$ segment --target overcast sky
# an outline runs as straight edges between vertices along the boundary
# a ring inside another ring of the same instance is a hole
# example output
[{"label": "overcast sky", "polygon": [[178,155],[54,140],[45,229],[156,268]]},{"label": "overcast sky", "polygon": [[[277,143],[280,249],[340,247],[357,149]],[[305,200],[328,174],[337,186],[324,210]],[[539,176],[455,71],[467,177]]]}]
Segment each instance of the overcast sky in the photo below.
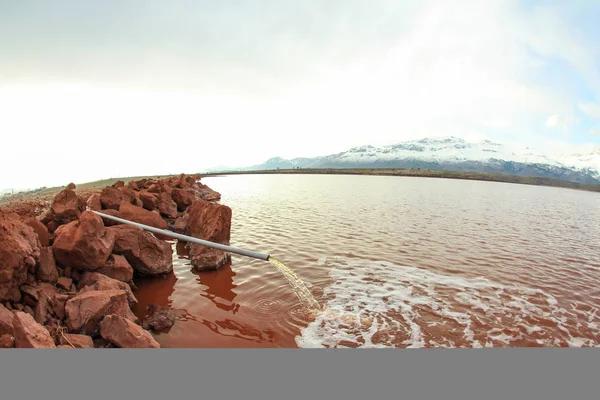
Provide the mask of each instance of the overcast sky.
[{"label": "overcast sky", "polygon": [[580,1],[404,1],[400,0],[156,1],[0,1],[0,76],[1,188],[51,186],[121,176],[190,172],[217,165],[240,166],[259,163],[272,156],[291,157],[325,155],[363,144],[384,145],[426,136],[486,137],[502,141],[514,141],[541,148],[575,149],[578,145],[600,145],[600,1]]}]

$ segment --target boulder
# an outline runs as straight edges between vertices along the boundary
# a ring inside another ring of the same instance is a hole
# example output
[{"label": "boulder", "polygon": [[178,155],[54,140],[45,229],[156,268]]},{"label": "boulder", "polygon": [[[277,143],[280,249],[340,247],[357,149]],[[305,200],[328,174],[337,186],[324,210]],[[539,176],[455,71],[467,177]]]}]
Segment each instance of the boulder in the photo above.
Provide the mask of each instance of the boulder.
[{"label": "boulder", "polygon": [[13,336],[12,335],[4,334],[5,335],[0,335],[0,348],[13,348],[14,346],[15,341]]},{"label": "boulder", "polygon": [[57,287],[61,288],[67,291],[69,291],[73,282],[74,281],[70,278],[66,277],[60,277],[57,282]]},{"label": "boulder", "polygon": [[19,286],[27,281],[28,265],[33,261],[39,260],[40,252],[40,245],[38,237],[34,230],[29,226],[20,221],[14,214],[7,214],[0,211],[0,301],[8,300],[13,301],[20,301],[20,295]]},{"label": "boulder", "polygon": [[59,275],[54,256],[52,247],[43,247],[40,251],[40,255],[38,265],[36,271],[36,276],[38,280],[54,284],[58,281]]},{"label": "boulder", "polygon": [[102,189],[100,195],[100,199],[103,209],[110,209],[119,210],[120,204],[125,201],[130,203],[130,200],[126,194],[119,190],[115,188],[111,187],[106,187]]},{"label": "boulder", "polygon": [[217,201],[221,199],[221,194],[213,190],[207,186],[202,184],[198,183],[196,188],[195,191],[196,196],[206,201],[212,202]]},{"label": "boulder", "polygon": [[54,313],[58,319],[62,320],[66,317],[65,308],[66,303],[69,299],[69,295],[57,293],[56,292],[53,296],[52,304]]},{"label": "boulder", "polygon": [[139,207],[140,207],[144,206],[140,198],[139,193],[128,187],[121,187],[117,189],[119,190],[125,194],[129,199],[130,203]]},{"label": "boulder", "polygon": [[128,282],[132,281],[133,277],[134,270],[133,269],[125,257],[121,255],[113,254],[107,259],[107,261],[103,267],[97,270],[98,273],[105,275],[116,280],[124,282]]},{"label": "boulder", "polygon": [[30,217],[23,221],[26,225],[30,226],[36,233],[38,237],[41,246],[49,246],[49,232],[46,226],[42,222],[35,218]]},{"label": "boulder", "polygon": [[125,185],[124,181],[120,180],[118,180],[111,186],[114,188],[118,188],[116,189],[124,187]]},{"label": "boulder", "polygon": [[45,211],[43,215],[41,216],[40,221],[43,224],[47,226],[52,220],[53,222],[55,217],[54,213],[50,207],[49,209]]},{"label": "boulder", "polygon": [[152,183],[147,187],[147,191],[153,193],[160,193],[161,191],[161,187],[160,185],[156,183]]},{"label": "boulder", "polygon": [[166,229],[168,224],[164,220],[158,213],[146,210],[146,209],[133,205],[129,203],[123,202],[120,207],[119,211],[121,218],[131,221],[146,225],[160,229]]},{"label": "boulder", "polygon": [[97,211],[101,211],[102,209],[101,196],[99,193],[95,193],[90,196],[87,201],[86,204],[91,210]]},{"label": "boulder", "polygon": [[41,293],[45,293],[51,296],[58,290],[54,285],[49,283],[41,282],[34,285],[36,286],[28,285],[22,285],[20,288],[22,295],[22,301],[26,304],[33,306],[40,300]]},{"label": "boulder", "polygon": [[[121,216],[120,215],[119,211],[112,209],[106,209],[99,211],[102,213],[111,216],[119,218]],[[111,226],[119,225],[121,223],[111,219],[101,216],[101,218],[103,222],[106,227]]]},{"label": "boulder", "polygon": [[102,267],[106,262],[113,249],[114,243],[114,233],[103,225],[101,218],[90,211],[85,211],[81,216],[79,221],[74,221],[57,230],[57,236],[53,245],[53,250],[56,261],[63,266],[71,266],[72,268],[84,270],[95,270]]},{"label": "boulder", "polygon": [[147,190],[143,190],[139,192],[139,196],[141,201],[144,208],[150,211],[151,211],[157,208],[159,203],[158,198],[154,193],[148,192]]},{"label": "boulder", "polygon": [[150,329],[158,331],[170,328],[174,324],[176,317],[175,313],[167,306],[151,305],[146,308],[146,315],[144,318],[142,325],[144,329]]},{"label": "boulder", "polygon": [[186,232],[188,220],[189,220],[189,213],[188,215],[187,213],[182,216],[176,219],[174,225],[174,231],[182,234]]},{"label": "boulder", "polygon": [[173,267],[173,262],[172,257],[173,251],[170,244],[157,238],[151,234],[137,227],[129,225],[120,225],[108,228],[114,232],[115,242],[113,253],[124,256],[134,270],[141,275],[155,275],[164,274],[172,271]]},{"label": "boulder", "polygon": [[72,221],[77,220],[85,209],[85,203],[72,189],[64,189],[56,195],[52,203],[51,208],[54,214],[54,219],[59,225],[68,223]]},{"label": "boulder", "polygon": [[[232,211],[228,206],[215,203],[211,203],[203,200],[196,200],[188,209],[188,213],[189,217],[186,230],[187,235],[201,239],[222,244],[229,245],[230,241],[230,234]],[[190,252],[189,252],[191,263],[197,270],[212,269],[216,269],[227,263],[230,259],[229,254],[225,252],[197,244],[191,243],[189,245]]]},{"label": "boulder", "polygon": [[93,348],[93,341],[91,336],[79,334],[74,334],[64,333],[58,335],[57,339],[60,346],[65,346],[69,348]]},{"label": "boulder", "polygon": [[72,182],[70,183],[66,186],[66,189],[70,190],[74,190],[76,187],[76,185]]},{"label": "boulder", "polygon": [[66,324],[70,331],[84,334],[92,336],[96,336],[98,332],[98,325],[105,315],[112,314],[119,315],[134,322],[139,322],[130,309],[126,292],[122,290],[102,290],[100,291],[88,291],[78,294],[67,301],[65,306],[66,320]]},{"label": "boulder", "polygon": [[46,328],[35,321],[35,319],[30,315],[24,312],[16,311],[13,318],[15,345],[16,348],[52,348],[56,347],[50,334]]},{"label": "boulder", "polygon": [[101,336],[115,345],[122,348],[160,348],[160,346],[148,331],[145,330],[140,326],[118,315],[107,315],[100,324],[100,330]]},{"label": "boulder", "polygon": [[13,323],[13,318],[14,314],[0,303],[0,335],[5,335],[5,334],[13,336],[14,332]]},{"label": "boulder", "polygon": [[177,212],[178,206],[172,198],[167,192],[164,191],[159,194],[159,210],[160,214],[168,218],[172,219],[177,217]]},{"label": "boulder", "polygon": [[195,196],[193,192],[188,190],[180,189],[173,189],[171,196],[173,200],[176,204],[179,211],[185,211],[195,200]]},{"label": "boulder", "polygon": [[38,301],[35,307],[34,313],[34,317],[36,321],[40,324],[45,325],[49,322],[54,312],[52,301],[52,297],[47,294],[42,292]]},{"label": "boulder", "polygon": [[137,300],[128,284],[96,272],[86,272],[82,275],[77,287],[80,292],[81,293],[89,291],[108,290],[124,290],[127,294],[129,304],[132,308],[137,302]]}]

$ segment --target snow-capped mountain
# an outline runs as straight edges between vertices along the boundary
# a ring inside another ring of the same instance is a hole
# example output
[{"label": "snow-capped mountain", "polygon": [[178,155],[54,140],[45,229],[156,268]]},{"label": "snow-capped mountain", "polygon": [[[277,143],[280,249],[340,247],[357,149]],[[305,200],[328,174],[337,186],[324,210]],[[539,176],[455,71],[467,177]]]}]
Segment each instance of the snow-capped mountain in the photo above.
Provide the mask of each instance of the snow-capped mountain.
[{"label": "snow-capped mountain", "polygon": [[305,168],[415,168],[472,172],[507,173],[513,175],[547,177],[583,183],[600,183],[600,147],[588,153],[551,155],[524,146],[497,143],[489,140],[469,141],[454,137],[444,137],[407,141],[388,146],[378,147],[367,145],[353,148],[347,151],[326,156],[310,158],[297,158],[288,160],[278,157],[272,158],[262,164],[249,167],[244,170],[281,169],[298,167]]}]

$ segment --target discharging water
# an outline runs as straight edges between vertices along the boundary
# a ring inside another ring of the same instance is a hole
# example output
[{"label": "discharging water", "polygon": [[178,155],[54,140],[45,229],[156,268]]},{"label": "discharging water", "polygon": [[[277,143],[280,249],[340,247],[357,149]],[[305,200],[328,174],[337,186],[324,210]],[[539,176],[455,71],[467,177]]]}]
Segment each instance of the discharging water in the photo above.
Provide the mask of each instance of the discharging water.
[{"label": "discharging water", "polygon": [[306,309],[310,311],[316,311],[320,310],[320,305],[314,298],[310,291],[303,282],[292,270],[279,260],[270,256],[268,261],[278,269],[288,281],[290,286]]},{"label": "discharging water", "polygon": [[266,262],[234,255],[231,264],[211,272],[193,272],[182,246],[175,244],[174,272],[164,280],[149,279],[138,283],[136,314],[142,319],[147,304],[169,305],[179,317],[172,329],[154,336],[165,347],[399,347],[599,346],[600,338],[600,194],[565,189],[487,182],[401,177],[285,175],[268,176],[253,175],[205,178],[202,182],[222,193],[222,202],[233,209],[231,246],[279,255],[293,271]]}]

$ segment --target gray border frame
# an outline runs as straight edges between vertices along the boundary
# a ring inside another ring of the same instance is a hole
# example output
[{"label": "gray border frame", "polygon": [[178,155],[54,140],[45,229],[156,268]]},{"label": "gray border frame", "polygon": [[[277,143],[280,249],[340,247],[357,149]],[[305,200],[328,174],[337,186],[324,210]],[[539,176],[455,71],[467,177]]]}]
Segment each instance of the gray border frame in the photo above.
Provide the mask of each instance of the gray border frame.
[{"label": "gray border frame", "polygon": [[229,349],[54,349],[0,349],[0,398],[10,400],[20,398],[129,399],[134,398],[157,399],[295,399],[446,399],[600,399],[600,349],[535,349],[513,348],[509,349]]}]

